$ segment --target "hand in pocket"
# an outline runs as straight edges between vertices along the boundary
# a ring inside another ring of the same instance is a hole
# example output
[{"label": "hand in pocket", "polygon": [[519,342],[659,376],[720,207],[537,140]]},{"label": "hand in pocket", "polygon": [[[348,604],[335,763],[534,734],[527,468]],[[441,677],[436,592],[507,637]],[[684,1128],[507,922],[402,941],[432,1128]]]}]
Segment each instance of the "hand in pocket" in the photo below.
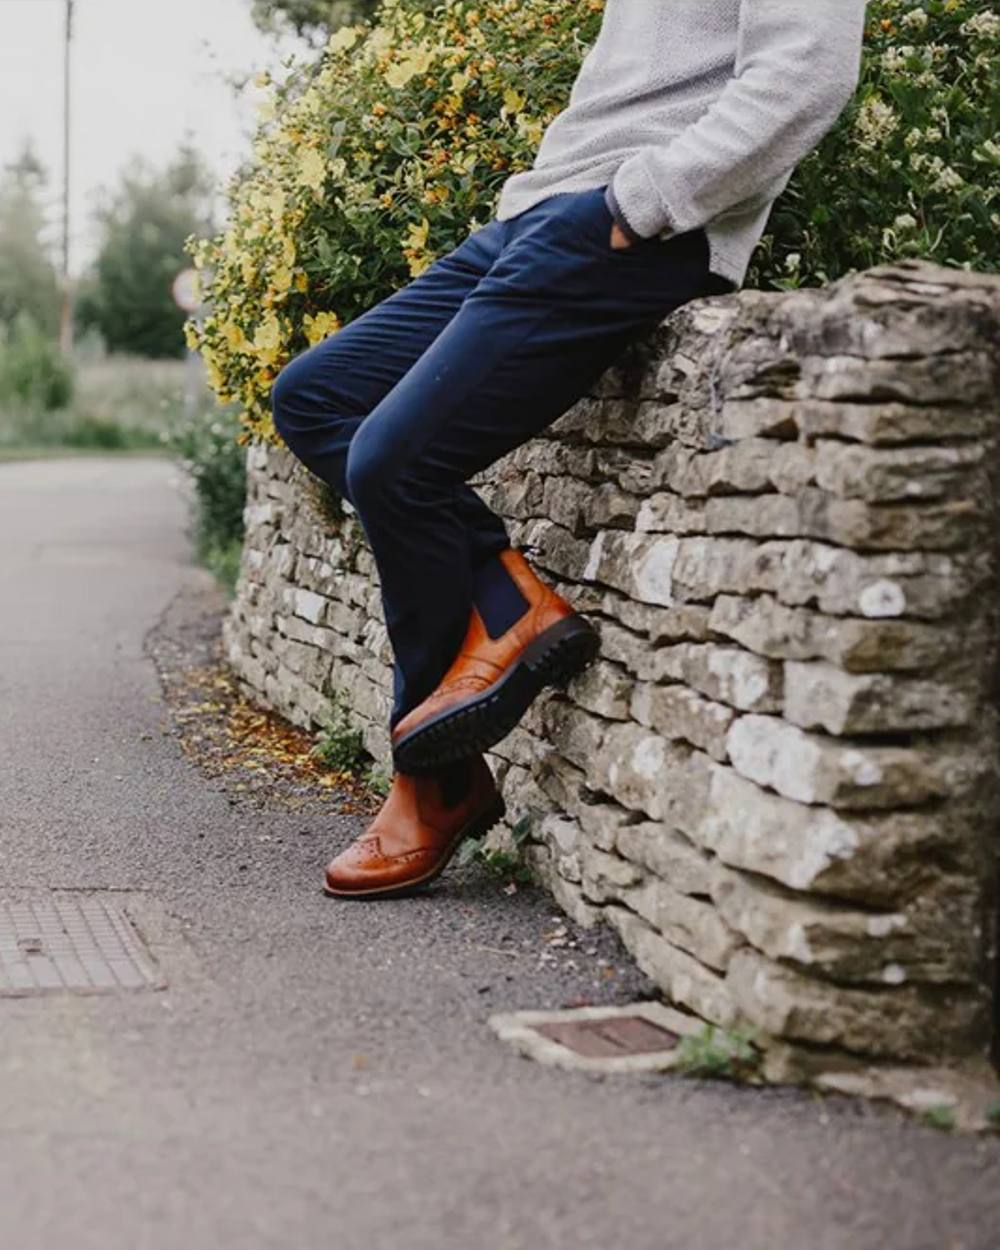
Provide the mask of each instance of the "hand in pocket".
[{"label": "hand in pocket", "polygon": [[615,250],[627,250],[633,246],[633,242],[615,221],[612,225],[610,237],[610,246]]}]

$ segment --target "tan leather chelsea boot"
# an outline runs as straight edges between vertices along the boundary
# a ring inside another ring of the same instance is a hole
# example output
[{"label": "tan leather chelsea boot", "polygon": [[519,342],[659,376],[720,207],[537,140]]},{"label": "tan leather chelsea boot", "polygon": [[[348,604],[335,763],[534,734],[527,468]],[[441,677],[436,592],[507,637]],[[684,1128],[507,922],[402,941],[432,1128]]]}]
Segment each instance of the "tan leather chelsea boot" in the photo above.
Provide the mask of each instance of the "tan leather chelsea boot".
[{"label": "tan leather chelsea boot", "polygon": [[336,897],[367,898],[399,896],[431,882],[443,871],[465,837],[480,837],[502,818],[505,807],[486,760],[481,755],[430,775],[418,776],[396,773],[386,801],[364,833],[327,866],[325,892]]},{"label": "tan leather chelsea boot", "polygon": [[417,774],[480,752],[493,745],[513,729],[543,687],[564,682],[591,662],[599,646],[596,632],[569,604],[537,576],[521,553],[509,547],[498,557],[528,604],[525,613],[497,639],[490,637],[479,611],[473,608],[465,638],[458,655],[435,690],[396,724],[391,737],[396,768]]}]

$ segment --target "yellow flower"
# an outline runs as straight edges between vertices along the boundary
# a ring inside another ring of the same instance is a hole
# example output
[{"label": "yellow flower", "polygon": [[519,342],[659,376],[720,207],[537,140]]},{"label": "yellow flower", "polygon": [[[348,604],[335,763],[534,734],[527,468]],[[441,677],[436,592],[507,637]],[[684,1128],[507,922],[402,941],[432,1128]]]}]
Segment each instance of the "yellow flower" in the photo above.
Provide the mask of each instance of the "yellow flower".
[{"label": "yellow flower", "polygon": [[205,364],[207,380],[210,389],[214,391],[221,402],[225,402],[222,396],[226,394],[225,380],[215,359],[206,350],[201,353]]},{"label": "yellow flower", "polygon": [[300,271],[295,274],[294,284],[297,291],[304,294],[308,289],[308,278],[304,271]]},{"label": "yellow flower", "polygon": [[392,45],[393,39],[393,33],[386,27],[378,26],[371,33],[366,41],[366,51],[370,51],[376,58],[388,52]]},{"label": "yellow flower", "polygon": [[405,86],[413,77],[427,72],[434,60],[435,51],[424,44],[413,49],[400,61],[392,65],[386,70],[385,77],[390,86],[399,89]]},{"label": "yellow flower", "polygon": [[336,314],[322,310],[314,316],[307,314],[303,320],[303,326],[308,342],[313,345],[321,341],[340,328],[341,323]]},{"label": "yellow flower", "polygon": [[255,214],[262,214],[271,216],[275,221],[280,220],[286,205],[286,199],[284,191],[279,188],[273,188],[267,191],[256,190],[251,194],[249,202],[251,207]]},{"label": "yellow flower", "polygon": [[277,317],[273,312],[269,312],[262,323],[258,326],[252,341],[259,363],[263,365],[274,363],[277,357],[281,341],[281,328]]},{"label": "yellow flower", "polygon": [[300,153],[298,165],[298,180],[301,184],[318,192],[323,186],[326,174],[326,167],[322,155],[315,148],[307,147]]},{"label": "yellow flower", "polygon": [[332,54],[347,50],[354,46],[359,36],[361,28],[345,26],[336,31],[330,38],[327,44],[327,50]]},{"label": "yellow flower", "polygon": [[469,150],[464,153],[457,152],[452,155],[450,166],[452,170],[462,175],[471,173],[478,161],[478,155],[475,151]]},{"label": "yellow flower", "polygon": [[503,100],[504,102],[502,112],[503,116],[518,114],[524,107],[526,102],[525,97],[512,88],[509,88],[504,91]]},{"label": "yellow flower", "polygon": [[428,220],[425,216],[419,224],[411,223],[407,228],[406,244],[410,248],[416,250],[423,250],[426,246],[430,229]]},{"label": "yellow flower", "polygon": [[187,320],[184,326],[184,335],[186,344],[190,351],[196,351],[200,342],[200,335],[195,321]]},{"label": "yellow flower", "polygon": [[232,351],[243,351],[247,346],[247,341],[243,329],[237,324],[231,321],[224,321],[218,327],[219,332]]},{"label": "yellow flower", "polygon": [[271,283],[274,290],[279,294],[286,292],[291,288],[293,277],[291,270],[286,266],[282,265],[275,270],[272,276]]},{"label": "yellow flower", "polygon": [[410,257],[409,262],[409,271],[412,277],[418,277],[433,263],[432,258],[426,255],[415,255]]},{"label": "yellow flower", "polygon": [[520,135],[531,145],[536,145],[540,143],[544,132],[544,128],[540,120],[527,118],[522,115],[517,118],[517,128]]}]

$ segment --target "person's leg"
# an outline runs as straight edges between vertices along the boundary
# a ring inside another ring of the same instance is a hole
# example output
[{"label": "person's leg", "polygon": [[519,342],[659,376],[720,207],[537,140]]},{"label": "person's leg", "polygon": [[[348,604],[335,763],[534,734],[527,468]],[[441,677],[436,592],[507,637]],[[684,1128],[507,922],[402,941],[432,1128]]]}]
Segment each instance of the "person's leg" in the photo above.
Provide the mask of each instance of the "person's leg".
[{"label": "person's leg", "polygon": [[709,273],[707,241],[701,232],[615,251],[610,246],[611,216],[599,191],[557,195],[505,223],[509,229],[502,253],[430,346],[360,425],[350,444],[346,468],[347,489],[360,514],[378,566],[388,630],[404,671],[403,697],[394,712],[394,726],[432,692],[463,643],[473,594],[473,569],[462,502],[468,479],[549,424],[586,392],[631,339],[688,300],[726,287]]},{"label": "person's leg", "polygon": [[[295,358],[283,369],[272,389],[271,400],[275,426],[289,448],[313,473],[353,504],[345,474],[349,446],[363,420],[390,392],[456,314],[461,305],[499,256],[506,230],[500,222],[492,222],[478,230],[413,281],[334,334]],[[505,526],[469,486],[458,489],[453,502],[475,564],[482,564],[490,555],[510,545]],[[418,646],[395,656],[393,718],[399,717],[414,681],[405,672],[422,665]],[[500,596],[510,600],[510,590]]]},{"label": "person's leg", "polygon": [[[281,372],[272,389],[271,402],[275,425],[290,450],[316,475],[351,503],[345,473],[349,444],[364,418],[395,386],[449,322],[501,252],[504,227],[497,221],[480,229],[408,285],[387,298],[331,336],[293,359]],[[503,524],[470,487],[458,492],[457,501],[478,560],[508,544]]]}]

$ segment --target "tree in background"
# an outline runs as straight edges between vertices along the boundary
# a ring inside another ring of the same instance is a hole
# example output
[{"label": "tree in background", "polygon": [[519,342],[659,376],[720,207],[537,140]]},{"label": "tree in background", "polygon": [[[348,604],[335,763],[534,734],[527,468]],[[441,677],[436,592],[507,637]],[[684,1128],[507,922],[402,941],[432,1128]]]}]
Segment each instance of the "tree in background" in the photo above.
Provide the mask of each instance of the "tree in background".
[{"label": "tree in background", "polygon": [[[381,0],[252,0],[251,13],[256,24],[264,33],[273,34],[290,31],[316,45],[323,42],[333,32],[341,27],[374,18]],[[403,0],[403,5],[413,11],[431,12],[440,6],[441,0]]]},{"label": "tree in background", "polygon": [[373,15],[378,0],[252,0],[252,16],[259,28],[267,33],[277,33],[283,29],[292,30],[300,36],[313,41],[324,37],[340,26],[368,18]]},{"label": "tree in background", "polygon": [[123,175],[120,187],[96,213],[101,241],[94,266],[81,284],[78,305],[78,321],[82,329],[97,328],[109,350],[157,358],[183,355],[183,315],[174,302],[171,289],[174,277],[186,265],[185,240],[209,226],[212,180],[196,151],[184,147],[164,171],[152,171],[138,161]]},{"label": "tree in background", "polygon": [[29,146],[25,148],[20,157],[6,166],[0,179],[0,324],[9,326],[18,318],[27,318],[41,331],[54,335],[57,329],[59,312],[59,283],[55,267],[44,239],[45,225],[43,198],[46,181],[44,169]]}]

